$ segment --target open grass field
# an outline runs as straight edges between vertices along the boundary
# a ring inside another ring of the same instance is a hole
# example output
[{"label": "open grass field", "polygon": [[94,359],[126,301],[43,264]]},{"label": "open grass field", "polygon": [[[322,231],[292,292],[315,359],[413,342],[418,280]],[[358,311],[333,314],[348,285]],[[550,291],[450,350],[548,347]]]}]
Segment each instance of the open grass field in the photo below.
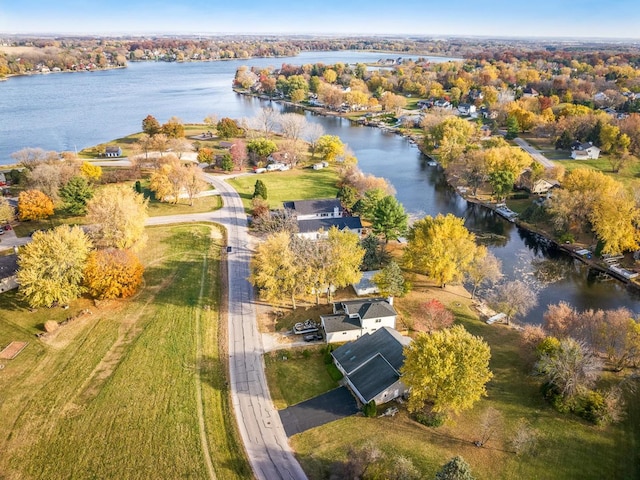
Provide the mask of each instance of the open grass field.
[{"label": "open grass field", "polygon": [[[470,464],[475,477],[481,479],[568,479],[637,478],[640,474],[640,455],[637,447],[640,437],[640,398],[632,399],[627,420],[618,426],[596,427],[574,416],[559,414],[541,398],[538,380],[528,375],[528,367],[519,352],[517,331],[503,325],[487,325],[479,320],[468,299],[458,292],[447,291],[441,300],[453,310],[458,321],[474,334],[485,338],[492,350],[491,369],[495,376],[488,386],[488,397],[477,404],[473,410],[451,418],[444,426],[437,428],[426,427],[411,420],[403,406],[395,417],[372,419],[357,415],[295,435],[290,441],[310,479],[329,478],[332,463],[345,461],[350,447],[362,445],[371,440],[388,456],[401,455],[410,458],[425,478],[433,478],[438,469],[453,456],[460,455]],[[515,454],[511,441],[521,421],[534,431],[537,439],[534,448],[527,453]],[[491,407],[500,413],[495,432],[482,449],[473,444],[481,435],[483,414]],[[409,299],[396,299],[397,308],[403,316],[411,315],[420,301],[415,291]],[[423,300],[438,296],[438,289],[426,287],[422,292]],[[279,390],[285,390],[292,386],[280,385]]]},{"label": "open grass field", "polygon": [[[106,301],[96,305],[84,299],[73,302],[69,309],[53,308],[30,312],[13,291],[0,296],[0,346],[15,340],[29,341],[29,345],[15,360],[3,361],[5,367],[0,373],[0,476],[9,479],[106,479],[215,478],[208,472],[207,457],[218,479],[244,479],[250,477],[250,470],[236,430],[226,384],[225,323],[220,317],[221,286],[219,269],[223,234],[210,224],[149,228],[149,244],[141,255],[145,266],[145,286],[134,298],[124,301]],[[46,320],[63,320],[85,311],[89,311],[41,340],[34,336]]]},{"label": "open grass field", "polygon": [[314,170],[309,168],[297,169],[281,172],[270,172],[261,174],[236,177],[228,182],[239,192],[245,208],[249,212],[256,180],[260,179],[265,183],[268,193],[268,201],[271,208],[282,208],[282,202],[289,200],[300,200],[324,198],[335,198],[338,191],[337,184],[339,174],[332,168]]}]

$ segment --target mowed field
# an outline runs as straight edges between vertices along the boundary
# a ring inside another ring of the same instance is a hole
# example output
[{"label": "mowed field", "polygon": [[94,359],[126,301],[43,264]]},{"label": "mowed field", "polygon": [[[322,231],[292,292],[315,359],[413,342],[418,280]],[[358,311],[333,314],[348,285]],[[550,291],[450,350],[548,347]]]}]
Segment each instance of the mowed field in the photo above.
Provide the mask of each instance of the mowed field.
[{"label": "mowed field", "polygon": [[[30,312],[13,291],[0,296],[0,345],[5,346],[11,341],[28,341],[29,345],[16,359],[0,361],[5,365],[0,374],[0,479],[144,479],[209,478],[232,479],[249,478],[251,474],[236,429],[226,383],[225,352],[226,324],[220,317],[220,254],[223,242],[223,233],[211,224],[148,228],[148,244],[141,256],[146,266],[144,288],[132,300],[106,301],[96,305],[86,299],[73,302],[68,309],[54,308]],[[47,319],[61,321],[70,317],[76,318],[44,338],[35,338]]]}]

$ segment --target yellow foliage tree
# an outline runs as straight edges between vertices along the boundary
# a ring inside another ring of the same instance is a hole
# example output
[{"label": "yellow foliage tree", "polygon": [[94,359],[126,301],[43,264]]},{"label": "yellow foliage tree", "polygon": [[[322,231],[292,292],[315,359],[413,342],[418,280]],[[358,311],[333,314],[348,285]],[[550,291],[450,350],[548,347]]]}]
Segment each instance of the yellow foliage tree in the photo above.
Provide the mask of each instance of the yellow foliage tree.
[{"label": "yellow foliage tree", "polygon": [[93,182],[99,181],[102,176],[102,169],[100,166],[91,164],[90,162],[84,161],[80,167],[80,174],[89,180]]},{"label": "yellow foliage tree", "polygon": [[27,190],[20,193],[18,199],[18,216],[21,221],[32,220],[38,220],[47,218],[54,214],[54,204],[50,197],[38,190]]},{"label": "yellow foliage tree", "polygon": [[403,383],[411,389],[407,408],[412,412],[418,411],[429,405],[434,412],[459,411],[470,409],[481,397],[486,395],[486,384],[493,376],[488,366],[491,354],[488,344],[482,339],[471,334],[460,324],[448,329],[438,330],[429,334],[421,333],[404,349],[405,361],[401,369]]},{"label": "yellow foliage tree", "polygon": [[408,236],[409,241],[404,253],[404,259],[406,267],[423,272],[443,287],[448,283],[462,281],[478,251],[474,235],[465,228],[463,219],[450,214],[444,216],[440,214],[434,218],[428,215],[422,220],[416,221],[410,229]]},{"label": "yellow foliage tree", "polygon": [[110,248],[108,249],[95,251],[90,254],[84,271],[85,284],[89,294],[95,298],[102,299],[125,298],[134,294],[142,283],[144,268],[136,255],[129,250],[122,250]]}]

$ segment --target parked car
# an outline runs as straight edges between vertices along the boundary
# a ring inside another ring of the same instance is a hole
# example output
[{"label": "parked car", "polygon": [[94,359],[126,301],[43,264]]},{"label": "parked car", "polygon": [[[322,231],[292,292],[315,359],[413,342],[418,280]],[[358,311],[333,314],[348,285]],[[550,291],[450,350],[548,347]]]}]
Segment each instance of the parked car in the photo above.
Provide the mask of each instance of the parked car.
[{"label": "parked car", "polygon": [[2,227],[0,227],[0,235],[4,234],[5,233],[5,229]]},{"label": "parked car", "polygon": [[308,334],[303,337],[304,341],[309,342],[322,340],[323,338],[321,334]]},{"label": "parked car", "polygon": [[265,168],[257,168],[253,171],[257,174],[261,174],[266,172],[268,170]]}]

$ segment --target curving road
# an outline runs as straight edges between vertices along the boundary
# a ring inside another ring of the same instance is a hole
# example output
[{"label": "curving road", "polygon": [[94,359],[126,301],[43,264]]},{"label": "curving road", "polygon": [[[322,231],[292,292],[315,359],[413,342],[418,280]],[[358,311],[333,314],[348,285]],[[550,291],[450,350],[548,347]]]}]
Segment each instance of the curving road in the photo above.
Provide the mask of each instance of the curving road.
[{"label": "curving road", "polygon": [[147,224],[155,225],[195,221],[208,221],[223,224],[227,230],[228,244],[232,250],[227,256],[228,272],[228,286],[229,358],[232,401],[238,426],[255,476],[261,480],[302,480],[307,478],[291,450],[278,413],[272,403],[264,372],[262,340],[257,328],[253,289],[248,280],[250,255],[247,219],[240,197],[234,189],[218,177],[206,175],[207,180],[219,191],[223,201],[223,207],[215,212],[149,218]]}]

